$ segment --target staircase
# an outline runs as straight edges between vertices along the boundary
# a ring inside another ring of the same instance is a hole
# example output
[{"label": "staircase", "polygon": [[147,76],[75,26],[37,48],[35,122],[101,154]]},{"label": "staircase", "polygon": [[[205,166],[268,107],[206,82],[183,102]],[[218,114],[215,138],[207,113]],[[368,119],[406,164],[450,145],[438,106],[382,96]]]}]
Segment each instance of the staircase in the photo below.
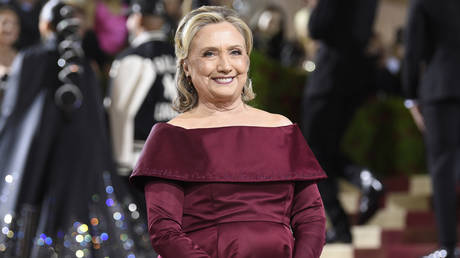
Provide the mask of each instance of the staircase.
[{"label": "staircase", "polygon": [[[324,248],[320,258],[417,258],[432,251],[437,248],[437,236],[433,210],[431,200],[431,185],[429,177],[424,175],[417,175],[409,178],[405,177],[391,178],[383,181],[386,192],[380,209],[368,224],[361,226],[352,226],[353,244],[327,244]],[[359,194],[358,190],[345,182],[341,182],[341,189],[340,198],[353,223],[357,213]],[[456,225],[459,233],[460,226]],[[460,195],[458,194],[457,200],[460,200]]]}]

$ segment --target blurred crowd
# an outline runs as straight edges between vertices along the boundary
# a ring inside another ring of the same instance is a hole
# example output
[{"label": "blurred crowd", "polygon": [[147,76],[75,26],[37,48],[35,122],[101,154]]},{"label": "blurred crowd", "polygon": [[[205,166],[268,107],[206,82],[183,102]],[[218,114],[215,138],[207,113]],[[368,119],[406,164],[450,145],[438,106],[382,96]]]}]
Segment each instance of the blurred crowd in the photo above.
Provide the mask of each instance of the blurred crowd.
[{"label": "blurred crowd", "polygon": [[[311,38],[307,27],[311,11],[316,4],[316,0],[305,0],[302,8],[296,12],[294,17],[289,17],[285,8],[274,1],[256,5],[240,0],[233,1],[177,0],[164,1],[164,10],[162,30],[167,34],[172,44],[176,26],[183,13],[202,5],[224,5],[232,7],[239,11],[253,29],[255,49],[272,59],[280,62],[283,66],[301,68],[311,73],[315,67],[313,61],[318,45],[318,41]],[[83,0],[68,0],[69,4],[78,9],[81,20],[82,47],[86,58],[90,61],[99,78],[104,95],[109,85],[109,70],[116,56],[129,46],[133,37],[128,30],[127,23],[130,6],[130,0],[99,0],[95,1]],[[46,0],[2,0],[0,3],[11,9],[15,17],[11,18],[15,24],[8,36],[12,42],[3,43],[13,47],[2,56],[9,60],[2,61],[2,70],[11,65],[13,53],[39,43],[41,38],[38,26],[40,11]],[[398,73],[402,56],[402,27],[395,31],[394,43],[389,46],[384,46],[380,35],[374,33],[368,47],[369,53],[377,58],[380,66],[385,66],[393,73]],[[294,35],[287,36],[288,29],[294,30]],[[393,89],[398,89],[396,85],[384,85]],[[14,34],[14,30],[19,30],[18,35]]]},{"label": "blurred crowd", "polygon": [[[417,107],[417,94],[407,94],[402,84],[404,55],[410,53],[416,55],[423,51],[404,51],[404,44],[408,45],[406,29],[396,28],[391,45],[384,45],[380,35],[373,29],[379,0],[358,1],[306,0],[292,18],[276,0],[255,6],[244,0],[6,0],[0,0],[0,225],[0,256],[13,257],[50,257],[69,253],[77,256],[154,257],[149,245],[143,213],[143,195],[125,184],[153,124],[170,120],[178,113],[170,105],[176,96],[174,38],[175,30],[184,13],[203,5],[226,5],[240,12],[254,32],[254,50],[285,67],[300,70],[309,75],[302,98],[300,125],[307,141],[330,178],[319,185],[327,213],[332,225],[327,236],[327,242],[351,242],[350,222],[338,199],[338,178],[344,178],[361,190],[359,224],[367,223],[377,210],[385,187],[369,169],[353,162],[340,151],[343,135],[356,111],[370,96],[381,93],[405,97],[407,108]],[[441,238],[440,246],[452,254],[456,241],[454,234],[442,223],[446,236]],[[418,126],[425,131],[424,119],[417,110],[410,109]],[[448,101],[458,110],[458,97],[455,92]],[[437,167],[439,148],[430,157]],[[289,24],[294,24],[292,37],[287,34]],[[449,203],[444,209],[455,209],[455,203]],[[451,52],[458,56],[460,44]],[[459,153],[447,155],[454,161]],[[450,82],[460,89],[459,82]]]}]

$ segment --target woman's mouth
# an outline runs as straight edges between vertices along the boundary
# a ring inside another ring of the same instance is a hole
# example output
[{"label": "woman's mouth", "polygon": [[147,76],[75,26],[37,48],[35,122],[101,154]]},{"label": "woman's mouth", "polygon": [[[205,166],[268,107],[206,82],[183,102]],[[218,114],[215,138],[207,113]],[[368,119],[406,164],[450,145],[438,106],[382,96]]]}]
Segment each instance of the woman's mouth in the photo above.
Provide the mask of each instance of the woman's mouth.
[{"label": "woman's mouth", "polygon": [[232,82],[234,77],[217,77],[212,79],[219,84],[228,84]]}]

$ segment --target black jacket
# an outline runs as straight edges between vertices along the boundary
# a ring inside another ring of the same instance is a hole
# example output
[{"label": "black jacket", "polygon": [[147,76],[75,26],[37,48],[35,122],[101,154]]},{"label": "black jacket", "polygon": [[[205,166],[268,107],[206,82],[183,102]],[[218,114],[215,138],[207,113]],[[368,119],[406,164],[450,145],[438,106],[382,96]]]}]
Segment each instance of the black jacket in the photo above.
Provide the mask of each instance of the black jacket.
[{"label": "black jacket", "polygon": [[359,92],[368,86],[369,76],[373,73],[372,69],[374,60],[366,55],[366,48],[371,37],[378,0],[353,0],[349,1],[335,0],[320,0],[311,15],[309,23],[309,29],[311,37],[320,41],[320,46],[316,58],[316,69],[309,79],[309,84],[307,88],[307,93],[311,95],[319,95],[330,94],[334,92],[342,93],[347,92]]},{"label": "black jacket", "polygon": [[[416,98],[422,101],[433,101],[451,98],[460,99],[460,1],[456,0],[442,0],[438,1],[430,0],[412,0],[410,5],[405,46],[405,64],[403,78],[403,86],[407,98]],[[421,73],[424,68],[423,77],[421,77]]]}]

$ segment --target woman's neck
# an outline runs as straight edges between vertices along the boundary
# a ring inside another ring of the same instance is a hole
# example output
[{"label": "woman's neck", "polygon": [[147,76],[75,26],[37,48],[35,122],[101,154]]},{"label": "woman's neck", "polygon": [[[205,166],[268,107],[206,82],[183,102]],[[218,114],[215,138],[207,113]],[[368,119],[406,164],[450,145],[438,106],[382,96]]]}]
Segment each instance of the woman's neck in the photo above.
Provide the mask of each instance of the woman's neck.
[{"label": "woman's neck", "polygon": [[203,128],[239,125],[254,124],[255,118],[252,114],[254,109],[239,99],[239,100],[230,104],[226,105],[206,103],[201,102],[194,108],[184,113],[169,121],[171,124],[187,128]]},{"label": "woman's neck", "polygon": [[197,106],[191,112],[199,116],[204,116],[221,117],[229,115],[233,116],[242,112],[246,111],[247,108],[244,102],[240,98],[236,101],[231,103],[217,103],[203,102],[199,102]]}]

